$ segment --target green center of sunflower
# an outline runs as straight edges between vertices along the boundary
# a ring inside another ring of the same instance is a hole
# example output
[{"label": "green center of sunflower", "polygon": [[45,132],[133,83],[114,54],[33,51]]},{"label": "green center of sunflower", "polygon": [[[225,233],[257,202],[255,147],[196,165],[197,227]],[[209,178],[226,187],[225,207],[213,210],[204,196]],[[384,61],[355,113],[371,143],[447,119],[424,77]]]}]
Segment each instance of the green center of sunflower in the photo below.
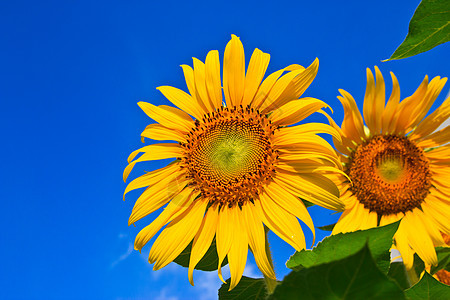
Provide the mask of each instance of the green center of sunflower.
[{"label": "green center of sunflower", "polygon": [[261,190],[263,184],[272,178],[274,171],[274,164],[277,158],[277,152],[273,150],[271,142],[275,128],[266,116],[248,107],[244,108],[224,108],[204,116],[201,122],[196,120],[196,127],[187,135],[187,143],[183,144],[184,155],[181,159],[188,170],[189,175],[192,179],[192,184],[201,190],[203,196],[214,202],[219,202],[223,204],[233,205],[255,198]]},{"label": "green center of sunflower", "polygon": [[428,194],[431,186],[431,174],[429,168],[429,163],[423,151],[405,137],[394,135],[377,135],[358,147],[353,154],[348,165],[347,172],[352,181],[352,186],[350,189],[364,207],[381,215],[395,214],[408,211],[420,206]]},{"label": "green center of sunflower", "polygon": [[405,165],[401,158],[397,157],[382,157],[376,165],[376,169],[380,177],[387,182],[392,183],[400,182],[405,174]]}]

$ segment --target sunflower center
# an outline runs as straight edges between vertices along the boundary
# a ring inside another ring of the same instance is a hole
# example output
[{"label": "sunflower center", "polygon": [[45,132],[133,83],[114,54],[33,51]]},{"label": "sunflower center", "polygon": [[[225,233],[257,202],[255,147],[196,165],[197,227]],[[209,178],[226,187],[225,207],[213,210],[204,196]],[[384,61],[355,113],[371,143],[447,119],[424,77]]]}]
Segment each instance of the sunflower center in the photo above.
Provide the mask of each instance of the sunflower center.
[{"label": "sunflower center", "polygon": [[201,190],[202,195],[214,202],[231,205],[238,204],[256,197],[265,183],[271,179],[274,173],[274,165],[278,154],[273,148],[271,143],[276,127],[263,115],[249,107],[222,108],[217,111],[205,115],[201,122],[196,120],[196,125],[187,136],[187,143],[183,144],[184,155],[181,159],[188,170],[189,176],[192,180],[192,184]]},{"label": "sunflower center", "polygon": [[377,135],[365,143],[357,147],[351,158],[347,171],[348,175],[352,180],[353,185],[350,189],[364,207],[381,215],[395,214],[408,211],[420,206],[427,195],[431,186],[429,164],[424,152],[405,137],[393,135]]}]

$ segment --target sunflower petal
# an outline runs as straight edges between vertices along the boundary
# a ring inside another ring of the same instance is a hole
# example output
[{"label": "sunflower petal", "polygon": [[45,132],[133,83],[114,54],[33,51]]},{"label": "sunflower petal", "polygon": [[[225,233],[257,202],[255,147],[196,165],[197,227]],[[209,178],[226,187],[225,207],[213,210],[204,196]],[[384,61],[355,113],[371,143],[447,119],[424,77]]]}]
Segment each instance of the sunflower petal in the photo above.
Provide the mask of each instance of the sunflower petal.
[{"label": "sunflower petal", "polygon": [[260,212],[260,216],[262,220],[269,228],[271,230],[281,238],[292,246],[295,250],[300,251],[306,247],[304,234],[296,217],[283,209],[277,204],[264,192],[260,194],[260,200],[255,202],[255,207]]},{"label": "sunflower petal", "polygon": [[276,279],[274,270],[272,265],[269,261],[266,253],[265,236],[264,227],[257,212],[254,204],[250,202],[246,202],[242,207],[242,212],[245,222],[248,228],[248,234],[249,244],[252,251],[254,255],[256,263],[263,274],[269,278]]},{"label": "sunflower petal", "polygon": [[232,241],[232,237],[233,233],[230,229],[229,225],[232,221],[232,216],[230,210],[231,210],[228,205],[224,205],[219,212],[218,222],[216,234],[216,243],[219,261],[218,264],[218,276],[225,284],[225,280],[223,279],[221,267],[223,261],[227,255],[231,247]]},{"label": "sunflower petal", "polygon": [[244,107],[250,104],[254,98],[263,78],[268,66],[270,59],[270,54],[265,53],[258,49],[255,49],[251,57],[246,74],[245,81],[245,88],[242,103]]},{"label": "sunflower petal", "polygon": [[149,261],[156,262],[153,268],[155,270],[159,270],[174,260],[188,245],[192,240],[198,231],[203,219],[205,210],[208,203],[207,201],[203,201],[203,199],[198,200],[193,202],[188,209],[186,209],[184,213],[178,216],[168,224],[155,241],[149,255]]},{"label": "sunflower petal", "polygon": [[277,204],[281,207],[295,216],[302,221],[308,226],[311,231],[313,235],[313,240],[312,244],[314,244],[315,238],[315,228],[312,219],[303,202],[298,198],[294,196],[290,193],[275,183],[272,183],[266,187],[265,190],[268,196]]},{"label": "sunflower petal", "polygon": [[147,242],[165,225],[169,222],[174,219],[185,211],[199,193],[194,191],[190,189],[185,189],[178,194],[177,194],[156,219],[150,224],[142,229],[138,234],[135,240],[134,249],[140,251]]},{"label": "sunflower petal", "polygon": [[231,280],[229,290],[232,290],[239,282],[243,274],[244,269],[246,264],[248,251],[248,239],[246,227],[242,222],[243,217],[240,209],[236,206],[230,210],[231,218],[232,221],[229,225],[229,229],[233,234],[233,240],[230,249],[228,253],[228,258],[230,269]]},{"label": "sunflower petal", "polygon": [[192,115],[197,119],[201,119],[208,111],[206,107],[199,98],[198,93],[196,89],[195,84],[194,72],[193,68],[187,65],[181,65],[185,78],[186,83],[190,94],[192,98],[193,102],[191,103],[192,107],[191,109],[194,114]]},{"label": "sunflower petal", "polygon": [[320,100],[313,98],[308,98],[310,97],[291,101],[277,109],[270,115],[270,118],[274,124],[279,125],[290,125],[301,121],[315,112],[325,107],[330,108],[326,103]]},{"label": "sunflower petal", "polygon": [[191,285],[194,285],[193,277],[193,273],[194,269],[208,250],[211,244],[216,232],[218,220],[218,205],[213,205],[209,207],[200,227],[194,239],[190,256],[188,275]]},{"label": "sunflower petal", "polygon": [[208,92],[209,98],[212,103],[214,108],[219,109],[222,105],[222,92],[220,72],[220,67],[219,54],[217,50],[214,50],[209,52],[206,58],[205,64],[206,70],[206,85]]},{"label": "sunflower petal", "polygon": [[134,206],[131,214],[128,221],[128,225],[134,224],[134,223],[159,209],[168,202],[176,195],[188,185],[190,179],[186,179],[184,174],[175,173],[174,175],[168,176],[158,182],[158,183],[148,187],[140,196],[137,200]]},{"label": "sunflower petal", "polygon": [[144,141],[144,137],[149,138],[155,140],[173,140],[179,142],[186,142],[185,134],[177,130],[171,129],[164,126],[160,124],[151,124],[146,127],[146,129],[141,133],[142,141],[143,143]]},{"label": "sunflower petal", "polygon": [[412,212],[410,211],[406,212],[404,217],[402,221],[404,224],[404,230],[407,236],[412,249],[416,252],[425,263],[432,265],[437,265],[438,262],[436,253],[434,247],[433,243],[428,233],[422,220],[424,216],[420,209],[416,208]]},{"label": "sunflower petal", "polygon": [[183,133],[187,133],[194,127],[194,123],[192,119],[184,112],[173,107],[165,106],[166,105],[155,106],[149,103],[143,102],[138,102],[139,107],[151,118],[162,125],[169,128],[177,130]]},{"label": "sunflower petal", "polygon": [[194,72],[194,80],[197,93],[197,100],[201,101],[207,109],[209,113],[210,112],[214,111],[214,104],[210,99],[207,88],[206,83],[206,71],[205,64],[196,58],[193,58]]},{"label": "sunflower petal", "polygon": [[232,107],[235,106],[240,106],[244,92],[245,72],[245,58],[243,45],[238,37],[232,34],[232,38],[226,47],[224,55],[223,80],[223,89],[227,105]]},{"label": "sunflower petal", "polygon": [[182,90],[171,86],[161,86],[156,88],[171,102],[178,107],[183,111],[188,113],[196,118],[200,117],[199,116],[198,112],[193,105],[194,101],[191,96]]},{"label": "sunflower petal", "polygon": [[[166,144],[155,144],[146,146],[132,152],[128,159],[129,165],[125,169],[123,175],[123,179],[125,183],[128,176],[136,163],[145,161],[165,159],[167,158],[180,157],[182,154],[182,149],[179,144],[168,143]],[[144,152],[144,154],[137,159],[132,161],[138,154]]]}]

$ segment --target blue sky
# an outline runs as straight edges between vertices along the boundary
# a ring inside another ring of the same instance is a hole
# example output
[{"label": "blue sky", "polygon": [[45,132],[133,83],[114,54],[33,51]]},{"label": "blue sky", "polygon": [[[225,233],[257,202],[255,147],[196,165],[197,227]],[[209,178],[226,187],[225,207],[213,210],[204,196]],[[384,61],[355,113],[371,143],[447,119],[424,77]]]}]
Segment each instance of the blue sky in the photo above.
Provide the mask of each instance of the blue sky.
[{"label": "blue sky", "polygon": [[[271,54],[270,72],[294,63],[308,65],[317,57],[321,60],[318,75],[305,94],[326,101],[335,109],[334,117],[340,125],[343,110],[337,98],[339,88],[349,90],[361,105],[365,87],[365,68],[378,65],[385,76],[390,90],[389,71],[393,71],[399,80],[403,97],[411,94],[426,74],[432,76],[449,76],[448,45],[442,45],[426,53],[404,60],[383,63],[379,61],[388,58],[406,36],[409,21],[419,1],[327,1],[259,2],[229,1],[221,3],[197,2],[104,1],[1,1],[0,6],[0,129],[2,137],[0,179],[2,205],[0,221],[0,299],[214,299],[220,283],[215,273],[195,273],[196,287],[190,287],[187,278],[187,270],[172,264],[155,273],[147,262],[148,246],[142,255],[131,248],[135,236],[142,227],[153,219],[153,215],[131,227],[127,227],[127,220],[138,193],[131,193],[124,203],[122,173],[129,152],[141,146],[140,133],[150,121],[136,104],[140,100],[162,105],[169,103],[155,88],[162,85],[171,85],[185,89],[180,64],[192,64],[191,56],[204,60],[208,50],[217,49],[222,54],[232,32],[242,39],[248,59],[255,46]],[[271,236],[277,274],[281,278],[288,272],[284,264],[294,250],[275,236]],[[324,209],[312,208],[311,213],[317,226],[333,223],[339,217]],[[132,176],[164,166],[167,162],[161,161],[137,167]],[[246,275],[260,276],[253,260],[249,259]],[[449,89],[448,84],[436,102],[441,104]],[[317,241],[328,233],[317,231]],[[306,228],[307,244],[311,244],[311,235]]]}]

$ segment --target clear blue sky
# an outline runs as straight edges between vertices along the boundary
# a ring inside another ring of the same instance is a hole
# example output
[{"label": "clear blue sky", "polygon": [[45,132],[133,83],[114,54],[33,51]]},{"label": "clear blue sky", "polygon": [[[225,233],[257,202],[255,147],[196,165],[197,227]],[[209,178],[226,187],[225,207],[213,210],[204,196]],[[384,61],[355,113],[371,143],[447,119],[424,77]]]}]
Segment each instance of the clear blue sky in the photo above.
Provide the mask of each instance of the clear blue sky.
[{"label": "clear blue sky", "polygon": [[[334,117],[340,125],[343,109],[336,98],[339,87],[351,92],[361,106],[365,87],[365,68],[378,65],[391,86],[389,71],[394,71],[399,80],[403,97],[411,94],[426,74],[449,76],[449,45],[442,45],[424,54],[404,60],[384,63],[379,61],[389,57],[406,35],[409,21],[419,1],[410,1],[274,1],[249,4],[243,1],[230,1],[213,4],[209,1],[192,3],[171,1],[155,4],[150,1],[1,1],[0,7],[0,129],[2,140],[0,150],[2,161],[0,172],[1,203],[0,218],[0,299],[167,299],[212,298],[220,282],[215,273],[195,273],[196,287],[189,286],[186,270],[170,264],[165,270],[153,272],[147,261],[148,247],[143,255],[129,248],[140,228],[152,220],[154,215],[132,227],[127,227],[127,220],[138,193],[131,193],[124,203],[122,173],[129,152],[141,146],[140,133],[150,121],[136,104],[140,100],[162,105],[169,103],[155,88],[161,85],[171,85],[185,89],[180,64],[192,64],[192,55],[203,60],[210,49],[217,49],[222,54],[232,32],[242,38],[248,59],[255,46],[271,54],[270,72],[294,63],[308,65],[317,57],[321,60],[318,75],[306,94],[327,101],[335,110]],[[275,236],[271,237],[277,272],[280,278],[287,274],[284,264],[294,250]],[[333,223],[339,216],[314,207],[311,212],[317,226]],[[137,167],[132,176],[163,166],[167,161]],[[248,274],[258,274],[253,261],[249,260]],[[448,84],[437,102],[441,104],[448,89]],[[321,240],[327,233],[318,230],[316,239]],[[307,244],[311,244],[311,235],[306,228]]]}]

